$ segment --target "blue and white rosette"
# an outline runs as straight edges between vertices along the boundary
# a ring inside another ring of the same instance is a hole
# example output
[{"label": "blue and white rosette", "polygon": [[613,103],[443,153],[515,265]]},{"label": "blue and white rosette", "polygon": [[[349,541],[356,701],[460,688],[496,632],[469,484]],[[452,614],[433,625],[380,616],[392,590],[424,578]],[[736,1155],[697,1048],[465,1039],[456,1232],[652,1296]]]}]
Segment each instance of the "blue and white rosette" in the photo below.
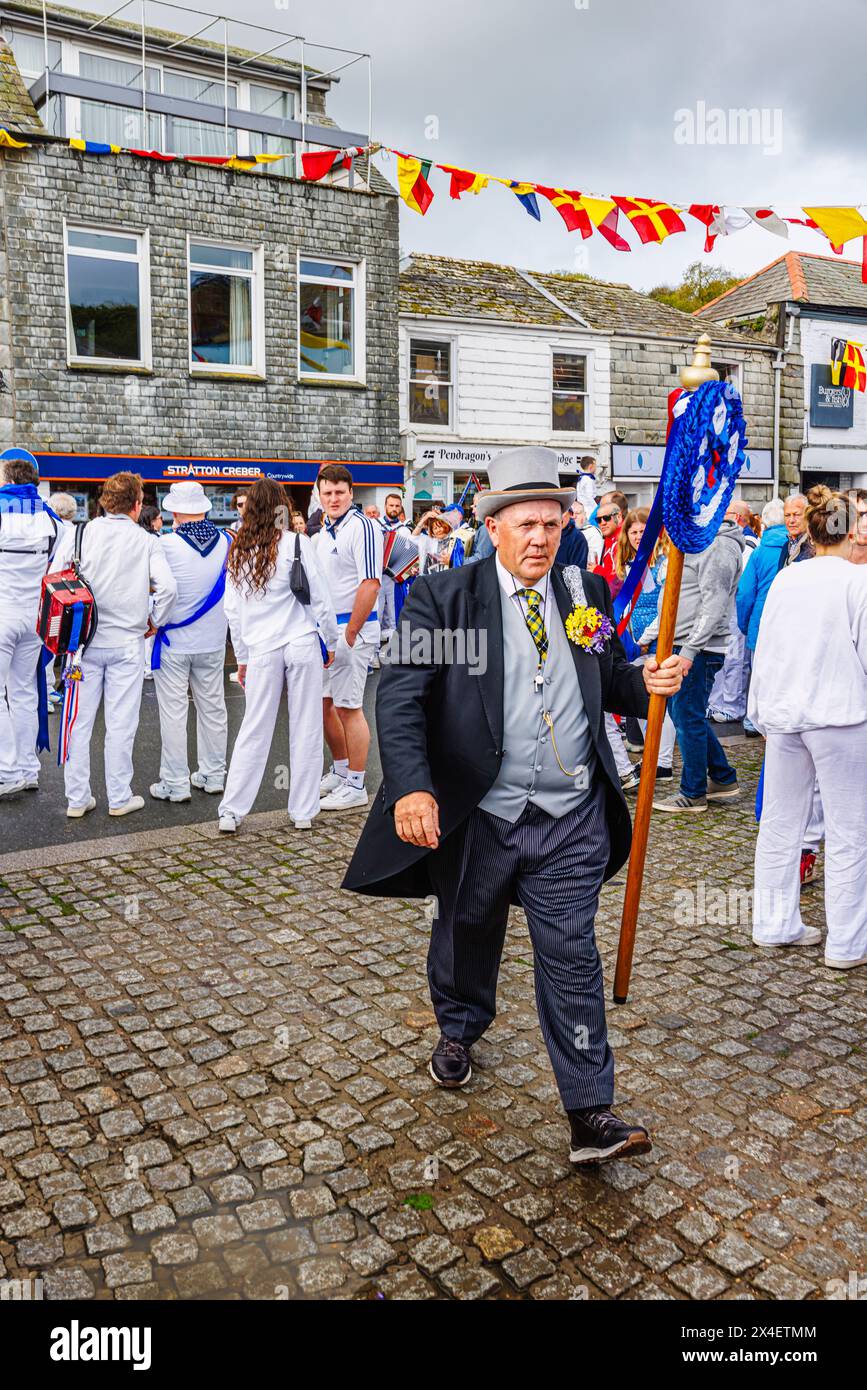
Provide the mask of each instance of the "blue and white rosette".
[{"label": "blue and white rosette", "polygon": [[677,402],[662,480],[664,525],[674,545],[688,555],[702,552],[712,543],[722,522],[746,459],[747,439],[741,399],[731,382],[712,381],[703,384],[695,392],[686,394]]}]

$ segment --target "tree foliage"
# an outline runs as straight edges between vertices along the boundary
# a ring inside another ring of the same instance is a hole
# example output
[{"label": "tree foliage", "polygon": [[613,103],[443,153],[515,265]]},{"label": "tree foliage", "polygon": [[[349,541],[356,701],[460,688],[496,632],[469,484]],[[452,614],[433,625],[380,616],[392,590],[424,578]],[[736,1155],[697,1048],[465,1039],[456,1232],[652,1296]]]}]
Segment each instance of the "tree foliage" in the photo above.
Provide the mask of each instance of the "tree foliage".
[{"label": "tree foliage", "polygon": [[680,284],[675,286],[661,285],[649,290],[650,297],[685,312],[694,312],[739,282],[740,278],[724,267],[710,266],[706,262],[698,260],[689,265],[684,272]]}]

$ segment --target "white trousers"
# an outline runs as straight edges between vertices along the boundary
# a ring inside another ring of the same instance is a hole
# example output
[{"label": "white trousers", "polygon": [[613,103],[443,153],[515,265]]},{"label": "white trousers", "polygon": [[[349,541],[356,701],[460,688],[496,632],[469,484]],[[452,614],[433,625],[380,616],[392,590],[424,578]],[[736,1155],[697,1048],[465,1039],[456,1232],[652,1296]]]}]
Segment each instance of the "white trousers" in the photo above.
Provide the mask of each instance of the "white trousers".
[{"label": "white trousers", "polygon": [[827,931],[825,954],[832,959],[858,959],[867,954],[867,856],[863,850],[867,841],[867,723],[856,726],[823,729],[791,734],[769,734],[766,745],[763,808],[756,849],[753,932],[756,939],[767,944],[781,944],[799,937],[804,927],[800,912],[800,853],[813,808],[815,783],[817,779],[825,818],[825,908]]},{"label": "white trousers", "polygon": [[618,774],[622,777],[632,771],[632,764],[624,742],[613,714],[605,713],[605,730],[613,755]]},{"label": "white trousers", "polygon": [[[323,665],[318,634],[308,634],[282,648],[248,660],[245,691],[246,712],[233,750],[219,815],[230,814],[240,820],[250,812],[261,785],[273,739],[282,694],[287,693],[291,778],[289,782],[288,813],[295,820],[312,820],[319,814],[320,784],[323,773]],[[274,768],[277,787],[286,776],[286,768]]]},{"label": "white trousers", "polygon": [[[672,768],[673,760],[676,743],[676,728],[667,709],[666,711],[662,729],[659,753],[657,763],[657,767]],[[638,720],[642,731],[646,736],[647,720]]]},{"label": "white trousers", "polygon": [[804,836],[804,848],[817,854],[825,837],[824,815],[818,781],[814,785],[811,812]]},{"label": "white trousers", "polygon": [[144,637],[131,639],[119,647],[89,648],[83,659],[77,718],[71,734],[68,761],[63,765],[67,804],[77,807],[87,804],[91,796],[90,771],[90,748],[92,732],[100,704],[104,701],[104,752],[105,776],[109,808],[124,806],[132,797],[133,749],[139,721],[144,669]]},{"label": "white trousers", "polygon": [[38,776],[40,768],[36,747],[38,728],[37,665],[42,644],[28,616],[17,617],[5,616],[0,619],[0,781],[29,780]]},{"label": "white trousers", "polygon": [[732,720],[744,719],[747,707],[747,695],[750,673],[750,664],[745,635],[738,629],[735,621],[724,664],[716,676],[708,700],[708,707],[720,712]]},{"label": "white trousers", "polygon": [[378,605],[377,605],[381,631],[381,641],[385,641],[387,636],[396,629],[395,612],[395,581],[383,573]]},{"label": "white trousers", "polygon": [[225,778],[228,728],[224,689],[225,646],[216,651],[200,653],[178,653],[163,649],[160,668],[153,673],[160,718],[161,746],[160,777],[172,790],[188,792],[190,787],[190,770],[188,762],[187,724],[190,692],[196,710],[198,772],[210,782],[223,782]]}]

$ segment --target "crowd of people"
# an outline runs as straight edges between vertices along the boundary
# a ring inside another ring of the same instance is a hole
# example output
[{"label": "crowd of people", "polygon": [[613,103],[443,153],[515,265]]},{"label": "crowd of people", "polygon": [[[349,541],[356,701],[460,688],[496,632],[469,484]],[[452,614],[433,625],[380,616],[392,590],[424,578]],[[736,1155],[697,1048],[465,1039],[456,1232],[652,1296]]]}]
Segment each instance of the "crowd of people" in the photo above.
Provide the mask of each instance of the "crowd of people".
[{"label": "crowd of people", "polygon": [[[396,532],[416,556],[415,575],[484,561],[494,550],[491,528],[473,523],[460,504],[437,504],[408,522],[401,493],[388,494],[382,510],[357,505],[348,468],[324,466],[317,481],[317,505],[306,518],[283,487],[264,478],[236,494],[237,520],[225,530],[210,521],[211,500],[197,481],[174,482],[161,508],[146,504],[140,477],[118,472],[102,488],[99,515],[78,531],[75,499],[63,493],[42,500],[31,463],[9,459],[0,486],[0,756],[0,798],[34,791],[39,779],[37,683],[33,678],[43,650],[35,628],[42,578],[71,564],[78,540],[79,566],[94,595],[99,622],[87,652],[64,768],[67,816],[80,819],[97,806],[91,785],[91,740],[98,711],[103,707],[105,780],[110,816],[128,816],[146,804],[133,790],[133,756],[145,676],[153,680],[159,713],[161,770],[149,796],[170,803],[188,802],[196,791],[219,798],[219,830],[235,834],[257,800],[285,694],[291,774],[287,813],[298,830],[310,829],[318,814],[364,809],[371,799],[365,782],[371,734],[363,710],[366,681],[395,630],[407,586],[390,575],[383,561]],[[867,493],[817,490],[767,502],[758,517],[744,500],[733,499],[711,546],[685,558],[673,642],[684,680],[668,704],[658,753],[656,811],[690,815],[740,798],[738,779],[716,730],[741,719],[747,735],[766,739],[763,803],[756,859],[755,942],[764,945],[806,944],[814,938],[800,918],[799,889],[815,878],[817,854],[825,840],[829,966],[861,964],[867,956],[867,890],[860,847],[867,819]],[[635,565],[650,513],[597,480],[595,460],[586,458],[559,533],[556,564],[601,576],[615,600]],[[670,547],[662,531],[622,639],[638,666],[655,655]],[[645,722],[604,714],[604,730],[624,793],[638,789]],[[224,675],[227,636],[246,698],[242,724],[229,757]],[[195,710],[196,768],[188,766],[189,703]],[[673,785],[676,745],[681,759],[679,787]],[[323,739],[332,757],[323,769]]]}]

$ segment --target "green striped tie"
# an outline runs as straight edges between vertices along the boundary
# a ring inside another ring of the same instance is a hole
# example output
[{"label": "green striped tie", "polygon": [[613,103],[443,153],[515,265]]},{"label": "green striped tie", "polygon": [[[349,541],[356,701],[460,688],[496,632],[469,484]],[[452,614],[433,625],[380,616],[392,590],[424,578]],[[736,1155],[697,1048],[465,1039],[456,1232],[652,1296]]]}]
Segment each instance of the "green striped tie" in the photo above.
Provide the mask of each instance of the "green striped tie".
[{"label": "green striped tie", "polygon": [[540,664],[545,662],[549,648],[549,643],[544,623],[540,611],[541,596],[537,589],[531,588],[525,588],[518,591],[519,595],[525,598],[528,610],[524,615],[526,624],[539,654]]}]

